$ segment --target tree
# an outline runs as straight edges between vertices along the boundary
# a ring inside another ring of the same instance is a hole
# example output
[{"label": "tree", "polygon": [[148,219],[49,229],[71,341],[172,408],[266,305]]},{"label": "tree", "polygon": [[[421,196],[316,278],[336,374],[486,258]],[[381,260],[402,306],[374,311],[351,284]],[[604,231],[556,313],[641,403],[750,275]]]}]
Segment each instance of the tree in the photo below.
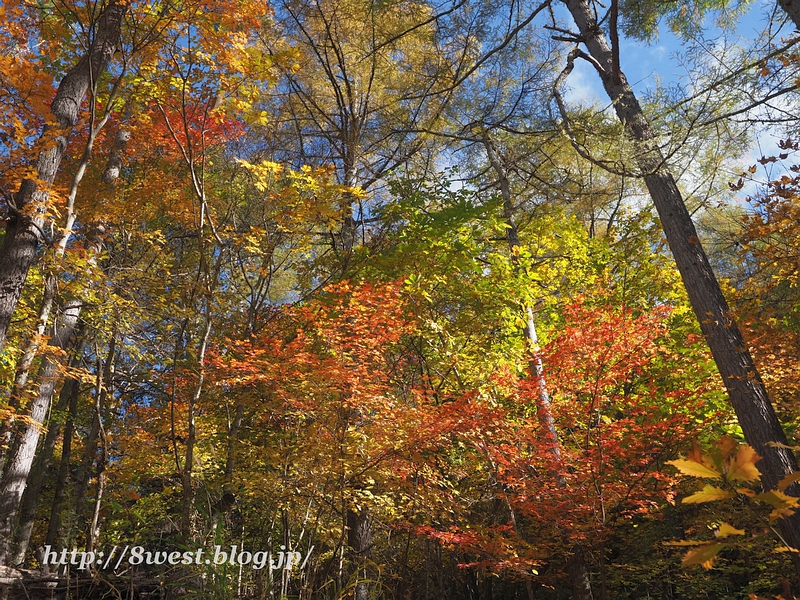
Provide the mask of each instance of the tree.
[{"label": "tree", "polygon": [[[326,0],[322,2],[284,2],[276,11],[284,32],[274,51],[278,52],[287,44],[291,43],[297,62],[283,68],[278,91],[264,102],[275,118],[268,125],[268,139],[262,151],[268,158],[295,167],[333,165],[338,183],[371,192],[371,202],[376,204],[381,195],[380,184],[391,171],[411,165],[430,143],[426,132],[435,128],[453,95],[433,91],[451,82],[453,66],[441,58],[444,51],[431,6],[414,2],[387,5],[359,0]],[[370,238],[370,213],[375,209],[365,204],[366,196],[343,195],[340,208],[340,224],[321,234],[329,237],[338,268],[345,268],[352,258],[353,248]]]},{"label": "tree", "polygon": [[[585,58],[596,70],[620,120],[634,146],[634,160],[654,202],[668,243],[682,277],[693,308],[713,355],[746,438],[762,458],[760,465],[764,484],[768,489],[774,488],[782,477],[794,471],[796,466],[792,453],[785,448],[786,439],[763,384],[712,270],[680,191],[662,156],[646,116],[621,69],[617,32],[618,7],[614,2],[610,14],[611,45],[607,39],[590,4],[582,0],[566,0],[565,4],[572,15],[588,54],[576,49],[571,52],[565,75],[571,71],[576,58]],[[795,548],[800,548],[800,515],[795,515],[781,522],[786,538]]]},{"label": "tree", "polygon": [[34,262],[41,239],[50,195],[50,188],[54,182],[68,142],[67,136],[76,123],[80,109],[89,88],[101,78],[119,43],[123,18],[128,8],[128,3],[112,0],[97,13],[88,9],[88,21],[82,26],[88,37],[84,42],[87,51],[61,80],[50,108],[55,121],[44,129],[41,136],[43,147],[35,162],[36,178],[24,178],[15,195],[6,197],[12,215],[8,222],[0,251],[0,350],[4,347],[10,322],[25,283],[28,271]]}]

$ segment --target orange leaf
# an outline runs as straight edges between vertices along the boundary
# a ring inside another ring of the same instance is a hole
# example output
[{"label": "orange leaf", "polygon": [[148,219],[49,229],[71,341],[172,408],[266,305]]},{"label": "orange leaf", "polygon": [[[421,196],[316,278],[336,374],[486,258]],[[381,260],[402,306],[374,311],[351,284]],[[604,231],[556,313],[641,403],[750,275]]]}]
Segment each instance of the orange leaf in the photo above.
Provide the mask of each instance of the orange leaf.
[{"label": "orange leaf", "polygon": [[787,475],[779,481],[778,486],[778,490],[784,491],[791,485],[799,480],[800,480],[800,471],[798,471]]}]

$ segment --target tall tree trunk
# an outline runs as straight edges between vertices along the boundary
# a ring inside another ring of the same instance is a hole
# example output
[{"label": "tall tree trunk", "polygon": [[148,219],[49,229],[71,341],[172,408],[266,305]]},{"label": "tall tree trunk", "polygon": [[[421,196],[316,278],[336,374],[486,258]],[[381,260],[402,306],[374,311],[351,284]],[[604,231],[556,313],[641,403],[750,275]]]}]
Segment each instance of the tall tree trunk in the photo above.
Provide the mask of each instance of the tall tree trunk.
[{"label": "tall tree trunk", "polygon": [[98,417],[97,421],[100,444],[100,455],[97,461],[96,473],[97,483],[93,513],[87,532],[86,551],[94,551],[99,537],[99,518],[102,501],[105,490],[106,474],[106,469],[108,461],[108,442],[103,422],[103,416],[108,405],[108,399],[113,397],[112,385],[113,367],[116,354],[116,330],[111,336],[106,360],[104,366],[99,356],[97,362],[97,375],[94,395],[95,399],[94,409]]},{"label": "tall tree trunk", "polygon": [[196,408],[202,395],[205,377],[205,355],[208,345],[211,329],[210,299],[206,298],[205,303],[204,318],[205,322],[202,336],[198,345],[197,356],[197,379],[194,390],[189,399],[187,421],[187,437],[183,468],[181,473],[183,492],[183,501],[181,523],[181,532],[187,540],[192,538],[192,525],[194,514],[194,500],[195,496],[193,480],[194,451],[196,442]]},{"label": "tall tree trunk", "polygon": [[232,509],[236,502],[233,485],[233,476],[235,465],[236,451],[236,447],[238,439],[238,433],[243,419],[244,411],[244,404],[237,404],[235,415],[232,421],[229,419],[227,449],[227,457],[223,477],[222,496],[212,507],[212,531],[216,531],[225,514]]},{"label": "tall tree trunk", "polygon": [[[556,476],[561,487],[565,484],[560,466],[561,456],[560,444],[551,407],[549,393],[547,388],[532,308],[525,306],[526,322],[525,335],[528,341],[528,368],[529,376],[538,380],[537,407],[537,414],[540,424],[548,436],[547,443],[547,449],[557,466]],[[506,233],[510,251],[514,257],[514,248],[520,246],[519,234],[514,217],[514,209],[509,178],[506,167],[498,153],[488,134],[484,132],[483,142],[491,165],[497,176],[503,202],[503,216],[507,226]]]},{"label": "tall tree trunk", "polygon": [[[94,25],[92,39],[87,52],[62,80],[51,105],[51,111],[57,123],[53,144],[40,152],[35,164],[38,179],[24,179],[14,197],[14,210],[6,226],[6,231],[0,251],[0,351],[4,346],[9,326],[30,268],[34,262],[40,242],[49,195],[49,187],[54,181],[67,145],[67,136],[77,121],[80,107],[90,87],[103,73],[119,44],[122,20],[129,3],[123,0],[111,0]],[[52,136],[52,131],[46,130],[43,134],[43,138]]]},{"label": "tall tree trunk", "polygon": [[[635,143],[637,163],[660,218],[664,233],[687,291],[692,306],[726,387],[729,397],[747,441],[762,457],[758,464],[765,489],[774,489],[782,477],[796,470],[796,461],[791,451],[783,447],[774,447],[771,443],[786,444],[786,438],[738,326],[735,322],[697,234],[695,227],[673,176],[667,168],[649,123],[633,91],[619,67],[619,49],[611,47],[596,19],[594,10],[586,0],[563,0],[571,13],[590,55],[587,59],[594,65],[629,139]],[[790,546],[800,549],[800,511],[780,521],[782,534]],[[575,57],[581,54],[573,50],[566,73],[570,71]]]},{"label": "tall tree trunk", "polygon": [[[19,409],[21,399],[33,364],[50,319],[50,315],[56,296],[58,285],[57,266],[47,273],[35,331],[28,340],[16,365],[15,382],[8,406],[15,411]],[[110,117],[112,104],[117,86],[108,99],[105,114],[96,123],[94,106],[90,111],[91,115],[90,120],[89,135],[85,143],[83,153],[75,171],[65,207],[65,220],[58,239],[54,245],[56,258],[60,260],[64,256],[67,245],[71,237],[77,216],[75,206],[79,186],[87,170],[96,138]],[[88,263],[95,264],[95,255],[100,251],[105,230],[102,224],[96,223],[87,232],[88,249],[93,253]],[[0,465],[4,464],[6,456],[3,448],[8,446],[13,432],[14,417],[13,415],[0,424]],[[95,90],[91,87],[90,102],[95,103]]]},{"label": "tall tree trunk", "polygon": [[[61,431],[62,419],[59,415],[68,409],[77,397],[79,389],[79,381],[69,377],[61,388],[55,414],[51,419],[45,440],[35,459],[22,500],[20,508],[17,528],[15,533],[13,553],[11,563],[15,565],[23,564],[34,525],[37,511],[39,496],[51,462],[56,442]],[[80,339],[70,360],[69,366],[75,368],[80,364],[85,346],[85,337],[79,333]],[[65,436],[63,447],[67,447],[68,441]]]},{"label": "tall tree trunk", "polygon": [[[357,240],[357,223],[354,217],[354,207],[356,199],[353,193],[347,191],[342,194],[342,204],[343,214],[341,227],[339,233],[333,235],[333,249],[337,254],[342,272],[346,271],[350,262]],[[347,149],[344,158],[344,166],[343,185],[351,188],[356,187],[355,153],[352,140],[343,141],[343,147]]]},{"label": "tall tree trunk", "polygon": [[[67,527],[65,547],[72,547],[78,533],[84,529],[84,507],[93,465],[97,452],[97,445],[100,429],[100,423],[101,415],[97,412],[96,405],[92,407],[92,424],[86,440],[81,462],[74,479],[71,503],[71,515],[72,519]],[[51,529],[53,524],[51,516]]]},{"label": "tall tree trunk", "polygon": [[[35,518],[36,508],[44,474],[49,465],[56,439],[60,430],[60,423],[57,419],[49,429],[43,446],[35,461],[22,501],[19,527],[15,535],[14,564],[22,564]],[[42,337],[42,329],[46,324],[50,308],[54,303],[57,286],[56,276],[52,273],[47,276],[38,330],[29,343],[18,365],[12,399],[22,397],[30,368]],[[72,232],[75,219],[74,204],[78,187],[89,160],[94,139],[102,127],[102,122],[92,132],[88,141],[68,198],[67,219],[56,248],[57,257],[62,257]],[[50,406],[55,389],[55,378],[58,367],[57,360],[45,358],[42,363],[39,374],[39,402]],[[95,224],[86,231],[86,245],[90,255],[88,263],[92,265],[96,264],[96,256],[102,248],[105,229],[101,224]],[[70,366],[75,366],[75,361],[80,361],[85,345],[85,338],[78,333],[80,339],[70,360]],[[74,386],[77,394],[78,381],[69,379],[62,388],[59,405],[70,396],[70,389]],[[77,322],[82,306],[78,300],[72,300],[76,307],[73,317]],[[107,114],[103,121],[107,120]]]},{"label": "tall tree trunk", "polygon": [[567,569],[572,587],[572,600],[593,600],[593,595],[583,550],[581,545],[576,544],[572,549],[572,553],[567,562]]},{"label": "tall tree trunk", "polygon": [[[537,403],[537,417],[539,424],[545,432],[547,450],[554,464],[552,475],[557,486],[562,488],[567,485],[562,467],[560,443],[552,411],[536,329],[533,311],[530,306],[525,306],[526,326],[525,333],[528,343],[528,376],[538,380]],[[513,257],[515,247],[520,247],[520,239],[514,216],[514,208],[510,182],[507,169],[490,138],[488,132],[484,132],[483,141],[489,161],[497,176],[497,181],[503,201],[503,216],[507,226],[506,231],[508,243]],[[581,546],[577,544],[572,547],[567,566],[567,571],[573,587],[573,599],[578,600],[592,600],[592,593],[588,569]],[[526,578],[526,590],[530,599],[533,595],[531,581]],[[515,529],[520,534],[513,508],[509,505]],[[567,531],[564,535],[567,548],[572,542]]]},{"label": "tall tree trunk", "polygon": [[40,346],[41,342],[45,335],[56,293],[57,280],[51,276],[47,276],[45,282],[43,296],[40,304],[36,330],[28,340],[17,362],[15,372],[15,379],[8,405],[8,407],[15,412],[0,424],[0,468],[5,466],[7,454],[11,449],[11,443],[13,438],[16,421],[16,414],[20,408],[31,369]]},{"label": "tall tree trunk", "polygon": [[244,411],[244,404],[237,404],[234,417],[228,428],[228,438],[226,463],[223,480],[223,491],[227,493],[233,493],[232,485],[236,454],[236,447],[238,439],[239,430],[243,419]]},{"label": "tall tree trunk", "polygon": [[72,439],[75,427],[79,395],[79,386],[77,380],[70,380],[76,383],[70,387],[69,410],[64,430],[60,463],[54,486],[54,493],[45,541],[45,545],[55,546],[59,532],[61,512],[66,496],[67,481],[70,468]]},{"label": "tall tree trunk", "polygon": [[[39,373],[39,389],[31,407],[29,420],[18,433],[0,482],[0,565],[8,566],[9,548],[16,516],[32,465],[40,434],[41,426],[49,409],[57,378],[58,362],[54,359],[43,357]],[[82,304],[80,300],[71,300],[66,303],[51,338],[51,345],[62,349],[66,348],[74,332]]]}]

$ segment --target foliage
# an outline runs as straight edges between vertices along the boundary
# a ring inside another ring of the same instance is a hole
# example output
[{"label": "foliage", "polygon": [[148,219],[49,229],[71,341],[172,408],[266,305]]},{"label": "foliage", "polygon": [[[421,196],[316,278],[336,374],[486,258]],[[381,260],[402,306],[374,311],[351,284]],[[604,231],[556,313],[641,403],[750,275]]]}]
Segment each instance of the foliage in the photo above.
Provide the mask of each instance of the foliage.
[{"label": "foliage", "polygon": [[[544,5],[357,1],[182,0],[178,2],[127,2],[119,49],[83,99],[53,185],[43,205],[42,245],[23,290],[0,361],[0,449],[4,460],[14,452],[47,383],[56,383],[27,480],[34,513],[25,567],[41,568],[34,547],[144,547],[154,552],[220,547],[308,555],[303,569],[240,569],[231,565],[140,565],[124,572],[127,586],[157,580],[174,597],[422,598],[568,598],[579,550],[596,598],[741,598],[782,594],[793,577],[778,525],[797,505],[795,474],[774,490],[760,490],[757,453],[744,444],[732,411],[641,180],[627,165],[635,153],[620,124],[584,105],[568,112],[580,157],[548,110],[565,31]],[[798,347],[798,167],[788,165],[752,203],[732,250],[718,255],[746,333],[792,444],[800,412],[796,358]],[[0,189],[5,220],[18,217],[15,196],[39,155],[56,141],[49,101],[70,70],[83,64],[105,2],[3,2],[0,14]],[[739,213],[737,206],[709,207],[725,184],[718,170],[745,138],[729,123],[694,146],[695,121],[706,115],[668,91],[650,97],[667,161],[685,164],[699,217],[713,236],[716,219]],[[686,38],[703,36],[708,13],[734,20],[747,3],[612,2],[601,24],[634,38],[651,40],[662,21]],[[796,58],[781,52],[735,75],[756,91],[792,76]],[[60,306],[81,299],[81,326],[65,349],[46,344]],[[744,101],[728,95],[726,74],[704,98],[730,110]],[[759,161],[775,168],[799,147],[787,138],[778,157]],[[551,19],[547,29],[522,26],[527,13]],[[725,193],[742,189],[753,167]],[[13,518],[23,523],[24,498]]]}]

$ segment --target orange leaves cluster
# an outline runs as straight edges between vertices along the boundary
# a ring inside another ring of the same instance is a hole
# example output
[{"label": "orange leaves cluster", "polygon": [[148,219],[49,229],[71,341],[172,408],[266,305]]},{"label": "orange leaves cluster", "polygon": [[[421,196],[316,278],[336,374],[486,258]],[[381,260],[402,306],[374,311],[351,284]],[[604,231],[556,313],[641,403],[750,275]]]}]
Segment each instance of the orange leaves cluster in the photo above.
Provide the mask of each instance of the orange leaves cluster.
[{"label": "orange leaves cluster", "polygon": [[578,508],[570,511],[573,518],[602,529],[612,506],[617,515],[647,509],[662,498],[669,479],[655,469],[691,431],[693,414],[700,401],[698,392],[670,385],[666,378],[676,357],[668,350],[664,319],[667,312],[659,310],[637,316],[627,311],[604,308],[590,308],[577,304],[566,310],[567,322],[562,334],[545,348],[546,382],[552,394],[556,426],[561,432],[563,459],[566,466],[564,495],[578,494],[584,498],[572,498]]},{"label": "orange leaves cluster", "polygon": [[[800,220],[800,165],[790,166],[788,172],[769,184],[764,195],[751,200],[753,210],[743,218],[740,236],[741,252],[747,271],[747,280],[736,289],[740,313],[752,352],[759,363],[771,396],[779,412],[796,415],[800,402],[800,389],[797,384],[800,374],[796,357],[800,349],[800,322],[797,317],[800,300],[800,238],[797,234],[797,224]],[[783,160],[800,147],[797,142],[788,139],[779,141],[780,148],[787,151],[779,156]]]},{"label": "orange leaves cluster", "polygon": [[[467,533],[463,521],[441,526],[432,537],[460,547],[468,564],[499,570],[506,568],[528,573],[546,556],[568,551],[574,541],[590,545],[604,541],[621,519],[652,510],[672,499],[677,479],[662,470],[664,463],[700,426],[696,415],[702,402],[702,390],[685,390],[681,385],[678,353],[672,349],[665,321],[670,311],[659,309],[638,315],[624,309],[594,305],[581,299],[564,310],[566,325],[543,350],[544,382],[528,376],[514,381],[505,373],[498,388],[508,390],[512,399],[474,412],[466,429],[453,428],[450,433],[464,443],[463,457],[472,463],[472,472],[461,480],[477,487],[463,495],[479,498],[478,487],[488,488],[506,503],[526,529],[509,528],[510,523],[491,524],[471,522]],[[543,385],[550,393],[561,456],[554,456],[551,441],[535,406]],[[536,539],[535,549],[524,540]]]},{"label": "orange leaves cluster", "polygon": [[53,77],[42,68],[39,54],[32,51],[30,38],[36,31],[35,20],[28,8],[12,3],[1,3],[0,8],[0,22],[4,23],[0,31],[0,120],[2,124],[0,131],[0,147],[4,148],[2,168],[0,172],[0,183],[4,189],[17,187],[19,179],[31,175],[23,170],[29,167],[30,146],[49,115],[49,103],[54,93]]},{"label": "orange leaves cluster", "polygon": [[[248,481],[270,476],[264,455],[270,452],[269,465],[282,461],[282,472],[298,495],[322,503],[339,494],[391,525],[429,537],[458,552],[464,565],[529,574],[546,558],[568,550],[576,540],[589,545],[606,540],[620,519],[651,510],[672,499],[676,478],[662,469],[666,461],[675,457],[674,450],[696,434],[702,391],[681,388],[679,361],[665,324],[669,312],[661,309],[639,314],[582,300],[566,308],[564,329],[543,349],[545,377],[559,438],[560,458],[554,455],[535,408],[542,381],[508,371],[496,373],[496,385],[445,397],[429,393],[408,344],[423,332],[399,284],[379,285],[344,282],[304,305],[282,307],[263,332],[249,339],[230,339],[209,353],[209,380],[221,394],[246,402],[271,441],[260,448],[253,442]],[[748,458],[744,453],[727,472],[731,478],[748,475]],[[509,520],[496,520],[496,501],[501,501]],[[482,519],[485,510],[495,511],[491,519]]]}]

